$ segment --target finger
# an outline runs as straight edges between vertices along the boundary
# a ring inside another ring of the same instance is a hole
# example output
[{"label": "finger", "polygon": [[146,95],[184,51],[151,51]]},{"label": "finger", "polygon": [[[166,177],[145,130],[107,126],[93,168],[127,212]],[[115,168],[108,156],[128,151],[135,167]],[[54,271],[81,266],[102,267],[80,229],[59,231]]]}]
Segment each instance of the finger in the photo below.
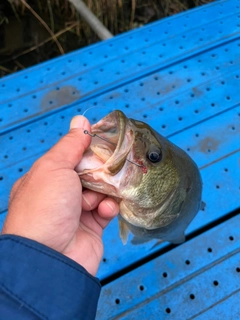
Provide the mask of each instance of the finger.
[{"label": "finger", "polygon": [[112,198],[108,197],[101,201],[101,202],[98,207],[98,213],[100,217],[104,219],[109,220],[113,219],[114,217],[118,215],[119,211],[119,207],[118,203]]},{"label": "finger", "polygon": [[99,203],[107,196],[100,193],[89,190],[85,190],[82,194],[82,206],[83,210],[90,211],[98,207]]},{"label": "finger", "polygon": [[84,134],[84,130],[90,131],[91,129],[89,121],[85,117],[81,116],[77,116],[72,119],[70,126],[70,132],[64,136],[61,140],[46,153],[43,157],[47,158],[51,161],[53,161],[54,167],[57,170],[58,163],[61,168],[63,167],[71,169],[74,169],[81,160],[83,154],[90,144],[91,138],[88,134]]},{"label": "finger", "polygon": [[106,227],[112,219],[118,215],[119,211],[119,206],[115,200],[111,198],[106,198],[99,204],[98,209],[93,211],[93,216],[94,218],[101,227],[102,229],[106,228]]}]

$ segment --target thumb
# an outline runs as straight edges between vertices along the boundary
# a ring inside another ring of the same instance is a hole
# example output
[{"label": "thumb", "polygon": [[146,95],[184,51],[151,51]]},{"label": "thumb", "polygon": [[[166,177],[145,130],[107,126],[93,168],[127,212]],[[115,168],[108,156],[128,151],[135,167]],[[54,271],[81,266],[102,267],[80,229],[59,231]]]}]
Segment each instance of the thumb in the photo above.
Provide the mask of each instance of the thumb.
[{"label": "thumb", "polygon": [[70,131],[55,145],[47,152],[45,156],[49,158],[55,162],[55,169],[58,163],[62,167],[64,166],[65,168],[74,169],[81,160],[82,156],[85,151],[89,146],[91,141],[91,136],[84,134],[84,130],[91,131],[91,127],[89,121],[85,117],[81,116],[75,116],[72,120],[70,126]]}]

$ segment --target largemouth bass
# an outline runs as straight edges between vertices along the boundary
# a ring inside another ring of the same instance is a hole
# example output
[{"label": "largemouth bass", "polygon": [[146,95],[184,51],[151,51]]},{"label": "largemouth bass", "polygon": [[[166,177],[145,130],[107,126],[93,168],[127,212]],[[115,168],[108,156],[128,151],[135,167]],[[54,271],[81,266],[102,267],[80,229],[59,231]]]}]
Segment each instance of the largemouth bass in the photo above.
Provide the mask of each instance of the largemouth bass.
[{"label": "largemouth bass", "polygon": [[154,130],[146,123],[127,118],[123,112],[117,110],[112,112],[91,127],[92,139],[91,145],[85,153],[81,162],[76,169],[84,187],[113,197],[119,202],[120,208],[119,224],[121,238],[124,244],[127,242],[128,233],[129,229],[134,235],[132,243],[142,243],[154,239],[176,243],[182,243],[185,239],[184,231],[187,227],[199,210],[201,204],[202,184],[200,173],[194,161],[181,149],[169,141]]}]

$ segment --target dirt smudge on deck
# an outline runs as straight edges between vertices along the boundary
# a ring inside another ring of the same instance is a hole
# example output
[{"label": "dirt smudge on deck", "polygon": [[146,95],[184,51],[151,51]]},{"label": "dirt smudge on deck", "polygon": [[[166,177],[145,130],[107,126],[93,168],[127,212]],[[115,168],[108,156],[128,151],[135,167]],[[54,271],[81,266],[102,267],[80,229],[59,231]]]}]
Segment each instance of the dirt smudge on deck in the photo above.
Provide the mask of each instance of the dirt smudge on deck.
[{"label": "dirt smudge on deck", "polygon": [[50,91],[44,96],[41,102],[41,111],[43,112],[60,107],[66,105],[70,104],[80,98],[80,93],[78,89],[76,87],[72,86],[63,86]]},{"label": "dirt smudge on deck", "polygon": [[199,151],[203,153],[209,154],[211,152],[217,151],[219,146],[221,142],[222,141],[220,141],[213,137],[206,137],[201,140],[195,145],[191,147],[190,147],[192,151]]}]

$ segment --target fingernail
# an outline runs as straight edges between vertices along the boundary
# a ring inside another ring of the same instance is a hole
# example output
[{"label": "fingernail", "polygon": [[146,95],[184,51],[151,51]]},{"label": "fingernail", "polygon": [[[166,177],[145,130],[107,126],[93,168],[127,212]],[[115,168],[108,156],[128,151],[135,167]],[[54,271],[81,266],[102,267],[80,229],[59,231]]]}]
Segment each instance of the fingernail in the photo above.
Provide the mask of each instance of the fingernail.
[{"label": "fingernail", "polygon": [[70,125],[70,129],[81,128],[85,129],[84,128],[84,124],[86,120],[86,118],[82,116],[78,115],[80,116],[75,116],[71,121]]},{"label": "fingernail", "polygon": [[90,203],[84,195],[83,193],[82,196],[82,197],[87,204],[88,204],[89,208],[90,211],[91,209],[91,204]]},{"label": "fingernail", "polygon": [[110,207],[110,208],[112,211],[113,213],[115,209],[114,207],[110,201],[106,201],[105,204]]}]

